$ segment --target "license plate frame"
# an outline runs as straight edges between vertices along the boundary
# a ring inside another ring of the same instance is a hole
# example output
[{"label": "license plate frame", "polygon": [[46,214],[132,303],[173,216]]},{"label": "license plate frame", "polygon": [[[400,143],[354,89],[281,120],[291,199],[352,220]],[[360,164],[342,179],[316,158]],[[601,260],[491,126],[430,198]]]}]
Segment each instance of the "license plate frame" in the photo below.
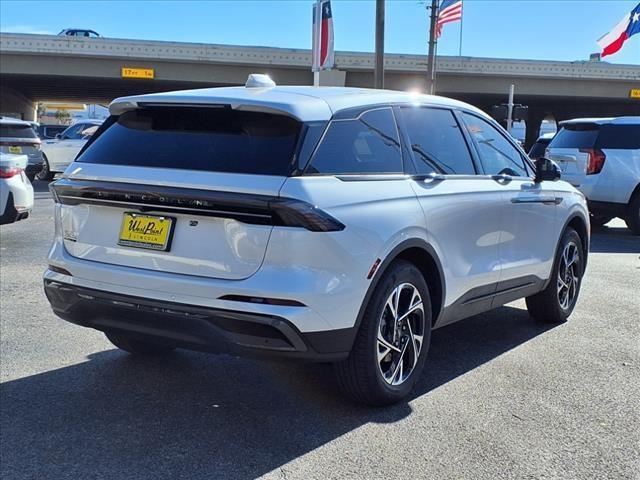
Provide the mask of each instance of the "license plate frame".
[{"label": "license plate frame", "polygon": [[[160,215],[155,215],[137,212],[123,212],[122,221],[117,242],[119,246],[149,250],[166,252],[170,251],[176,221],[175,217]],[[153,237],[154,233],[147,234],[140,232],[133,232],[134,239],[130,231],[126,239],[127,220],[142,220],[146,221],[151,220],[162,221],[163,228],[166,228],[166,234],[163,235],[162,241],[156,241]]]}]

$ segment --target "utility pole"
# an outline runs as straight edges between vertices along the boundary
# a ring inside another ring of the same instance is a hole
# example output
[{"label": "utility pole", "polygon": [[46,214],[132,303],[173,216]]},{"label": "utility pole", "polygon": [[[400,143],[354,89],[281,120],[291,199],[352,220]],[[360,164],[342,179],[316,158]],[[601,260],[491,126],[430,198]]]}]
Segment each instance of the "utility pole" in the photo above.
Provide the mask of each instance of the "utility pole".
[{"label": "utility pole", "polygon": [[508,108],[507,113],[507,133],[511,134],[513,123],[513,118],[514,96],[514,84],[511,84],[510,87],[507,108]]},{"label": "utility pole", "polygon": [[436,53],[436,47],[437,43],[436,36],[436,26],[438,14],[438,0],[432,0],[431,3],[430,27],[429,40],[428,59],[427,70],[427,94],[435,94],[436,72],[435,73]]},{"label": "utility pole", "polygon": [[379,89],[384,88],[384,34],[385,12],[385,0],[376,0],[376,18],[375,41],[375,56],[374,79],[374,88]]}]

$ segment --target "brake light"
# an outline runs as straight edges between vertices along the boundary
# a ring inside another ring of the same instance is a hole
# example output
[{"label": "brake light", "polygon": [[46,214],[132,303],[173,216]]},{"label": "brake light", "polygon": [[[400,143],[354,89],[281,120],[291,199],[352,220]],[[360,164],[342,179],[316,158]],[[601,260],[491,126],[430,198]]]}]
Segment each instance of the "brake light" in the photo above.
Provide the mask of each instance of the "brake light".
[{"label": "brake light", "polygon": [[604,165],[606,158],[606,156],[602,150],[595,148],[589,148],[587,149],[580,149],[580,152],[587,153],[588,155],[588,160],[586,172],[587,175],[596,174],[600,173]]},{"label": "brake light", "polygon": [[0,178],[11,178],[15,176],[20,174],[23,170],[21,168],[15,167],[10,167],[8,168],[4,167],[0,167]]}]

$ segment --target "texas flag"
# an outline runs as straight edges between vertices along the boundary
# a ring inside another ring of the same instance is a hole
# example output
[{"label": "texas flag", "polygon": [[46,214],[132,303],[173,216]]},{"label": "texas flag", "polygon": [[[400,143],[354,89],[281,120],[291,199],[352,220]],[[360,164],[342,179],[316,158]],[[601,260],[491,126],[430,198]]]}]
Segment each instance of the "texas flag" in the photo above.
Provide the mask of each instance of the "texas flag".
[{"label": "texas flag", "polygon": [[613,54],[619,51],[627,39],[633,35],[640,32],[640,3],[629,13],[608,33],[596,41],[603,50],[601,54],[602,57]]},{"label": "texas flag", "polygon": [[312,71],[329,70],[334,67],[334,42],[333,21],[330,0],[318,0],[313,6],[313,14]]}]

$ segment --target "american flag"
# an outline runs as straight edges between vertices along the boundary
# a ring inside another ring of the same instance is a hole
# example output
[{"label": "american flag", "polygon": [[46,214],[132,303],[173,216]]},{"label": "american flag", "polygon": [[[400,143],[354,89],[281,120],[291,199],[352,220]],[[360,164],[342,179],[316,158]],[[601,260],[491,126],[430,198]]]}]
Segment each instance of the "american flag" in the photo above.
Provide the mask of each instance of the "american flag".
[{"label": "american flag", "polygon": [[462,19],[462,0],[442,0],[439,8],[438,17],[436,25],[436,38],[440,37],[442,30],[443,24],[459,21]]},{"label": "american flag", "polygon": [[315,71],[331,69],[334,65],[334,38],[332,13],[330,0],[318,0],[313,6],[313,61],[312,70]]}]

